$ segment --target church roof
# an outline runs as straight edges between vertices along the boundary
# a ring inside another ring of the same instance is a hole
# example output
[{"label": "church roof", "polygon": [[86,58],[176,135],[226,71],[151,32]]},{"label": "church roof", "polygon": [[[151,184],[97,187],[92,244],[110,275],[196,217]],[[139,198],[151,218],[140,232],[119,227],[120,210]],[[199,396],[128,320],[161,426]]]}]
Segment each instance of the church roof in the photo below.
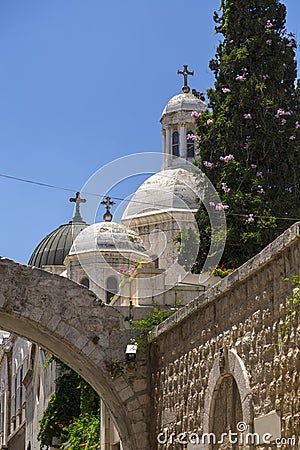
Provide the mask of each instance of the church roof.
[{"label": "church roof", "polygon": [[84,221],[78,222],[71,221],[67,224],[64,224],[59,227],[46,236],[38,245],[31,256],[28,264],[34,266],[39,267],[51,265],[63,265],[64,261],[72,246],[74,240],[77,236],[87,225]]},{"label": "church roof", "polygon": [[187,93],[184,93],[173,96],[169,101],[165,107],[162,114],[162,119],[166,114],[184,111],[194,111],[201,112],[207,110],[207,106],[205,102],[196,97],[195,95]]},{"label": "church roof", "polygon": [[127,228],[123,225],[113,222],[100,222],[88,226],[75,240],[69,254],[72,255],[90,252],[99,251],[107,252],[108,251],[124,253],[131,252],[142,254],[145,257],[146,251],[142,240],[136,232]]},{"label": "church roof", "polygon": [[46,236],[38,245],[31,256],[28,264],[37,267],[57,265],[63,265],[65,258],[69,252],[75,239],[82,230],[88,226],[82,218],[80,211],[80,206],[82,203],[86,203],[86,199],[82,199],[80,196],[80,192],[77,192],[75,198],[70,198],[69,201],[75,203],[75,213],[73,219],[68,224],[64,224],[59,227]]},{"label": "church roof", "polygon": [[135,218],[146,215],[172,211],[187,211],[196,212],[199,207],[199,198],[201,198],[201,190],[199,186],[200,180],[192,173],[182,168],[168,169],[155,174],[146,180],[138,189],[131,200],[122,217],[122,221]]}]

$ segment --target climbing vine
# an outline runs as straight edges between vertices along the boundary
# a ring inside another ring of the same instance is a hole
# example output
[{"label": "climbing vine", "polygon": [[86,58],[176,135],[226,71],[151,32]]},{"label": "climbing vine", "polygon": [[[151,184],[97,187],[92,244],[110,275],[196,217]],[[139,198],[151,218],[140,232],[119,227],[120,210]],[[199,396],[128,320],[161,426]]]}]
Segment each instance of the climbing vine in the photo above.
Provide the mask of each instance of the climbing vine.
[{"label": "climbing vine", "polygon": [[91,387],[74,371],[57,359],[51,356],[44,367],[48,365],[54,360],[59,369],[59,374],[56,380],[55,392],[51,396],[40,422],[40,429],[38,435],[41,449],[50,447],[63,449],[65,444],[70,444],[70,448],[75,450],[84,448],[88,450],[99,448],[99,429],[100,425],[99,420],[99,397]]},{"label": "climbing vine", "polygon": [[289,299],[289,304],[286,310],[287,313],[280,330],[281,338],[282,343],[286,343],[288,339],[288,335],[291,330],[293,325],[295,322],[297,317],[300,313],[300,277],[297,275],[295,275],[290,278],[285,278],[284,281],[292,282],[294,287],[293,290],[293,295]]}]

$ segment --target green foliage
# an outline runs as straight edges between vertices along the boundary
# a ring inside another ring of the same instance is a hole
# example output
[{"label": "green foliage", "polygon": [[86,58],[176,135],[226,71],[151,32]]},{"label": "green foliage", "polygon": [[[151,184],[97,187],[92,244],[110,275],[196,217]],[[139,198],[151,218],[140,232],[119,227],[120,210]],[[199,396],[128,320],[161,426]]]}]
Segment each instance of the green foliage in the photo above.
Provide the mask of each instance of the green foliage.
[{"label": "green foliage", "polygon": [[74,421],[67,427],[63,430],[64,434],[63,436],[64,440],[62,444],[59,448],[63,450],[67,448],[74,450],[80,450],[84,449],[89,450],[96,450],[100,449],[100,418],[99,411],[97,415],[89,413],[90,414],[81,414],[79,418],[74,419]]},{"label": "green foliage", "polygon": [[185,268],[186,271],[190,271],[193,267],[197,257],[199,249],[199,245],[200,243],[198,234],[193,229],[189,228],[182,228],[180,234],[173,240],[180,244],[178,250],[179,254],[178,255],[178,263]]},{"label": "green foliage", "polygon": [[292,282],[293,286],[294,286],[293,291],[293,295],[289,299],[289,305],[286,311],[287,313],[280,330],[281,340],[283,344],[287,342],[289,333],[291,331],[292,327],[295,322],[297,317],[300,313],[300,276],[295,275],[290,278],[285,278],[285,281]]},{"label": "green foliage", "polygon": [[[56,385],[55,392],[51,396],[40,423],[40,429],[38,435],[38,439],[40,442],[41,449],[50,446],[57,448],[60,446],[53,443],[53,437],[66,442],[69,438],[68,430],[75,432],[76,427],[82,427],[89,416],[92,419],[98,415],[99,411],[99,398],[93,389],[75,372],[55,358],[51,358],[50,361],[54,359],[59,368],[59,375],[56,381]],[[99,444],[99,440],[92,445]],[[82,419],[83,425],[79,425]],[[96,447],[88,447],[92,449]]]},{"label": "green foliage", "polygon": [[226,268],[224,264],[219,265],[221,266],[218,265],[212,269],[212,275],[218,277],[223,278],[232,273],[235,269],[230,269]]},{"label": "green foliage", "polygon": [[114,379],[119,375],[121,375],[124,371],[124,369],[121,364],[117,359],[114,359],[111,364],[109,364],[107,365],[107,369],[112,379]]},{"label": "green foliage", "polygon": [[[300,219],[300,167],[299,146],[300,140],[299,89],[296,85],[296,63],[295,56],[296,44],[294,36],[285,31],[286,7],[278,0],[222,0],[219,14],[215,12],[216,31],[224,37],[217,49],[216,56],[209,64],[216,77],[214,88],[208,90],[209,105],[210,109],[202,114],[197,121],[198,146],[199,158],[196,163],[203,170],[217,190],[227,217],[227,241],[223,258],[224,265],[237,267],[257,253],[294,222],[286,218]],[[198,259],[198,270],[202,267],[209,250],[211,231],[207,211],[201,207],[197,214],[202,251]]]},{"label": "green foliage", "polygon": [[132,329],[135,334],[135,340],[137,344],[140,348],[145,346],[147,338],[149,334],[154,328],[176,312],[181,307],[181,303],[177,302],[172,309],[164,310],[157,304],[154,309],[150,312],[148,312],[146,318],[141,320],[136,320],[132,321]]}]

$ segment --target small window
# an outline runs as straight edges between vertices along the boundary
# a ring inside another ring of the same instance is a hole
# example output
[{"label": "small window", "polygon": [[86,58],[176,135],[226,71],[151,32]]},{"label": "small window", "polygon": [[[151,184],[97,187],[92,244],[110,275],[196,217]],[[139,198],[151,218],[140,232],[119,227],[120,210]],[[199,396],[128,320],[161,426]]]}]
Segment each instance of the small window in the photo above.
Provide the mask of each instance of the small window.
[{"label": "small window", "polygon": [[110,303],[111,299],[114,295],[118,293],[119,287],[119,283],[117,278],[113,276],[111,276],[107,278],[106,283],[106,302],[107,304]]},{"label": "small window", "polygon": [[90,284],[89,279],[86,277],[85,277],[81,279],[80,284],[88,288],[89,288]]},{"label": "small window", "polygon": [[[187,139],[187,157],[190,158],[194,158],[195,154],[194,141],[191,139]],[[193,135],[193,131],[188,131],[187,135]]]},{"label": "small window", "polygon": [[176,130],[172,135],[172,152],[173,156],[175,156],[179,157],[179,134]]}]

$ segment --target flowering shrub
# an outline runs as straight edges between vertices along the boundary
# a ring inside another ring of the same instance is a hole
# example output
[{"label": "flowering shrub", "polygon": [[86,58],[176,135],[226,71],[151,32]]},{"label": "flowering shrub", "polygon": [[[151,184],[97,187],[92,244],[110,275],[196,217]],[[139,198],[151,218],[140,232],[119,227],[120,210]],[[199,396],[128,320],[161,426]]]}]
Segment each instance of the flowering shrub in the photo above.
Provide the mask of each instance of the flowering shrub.
[{"label": "flowering shrub", "polygon": [[232,273],[235,269],[227,269],[224,264],[221,264],[221,266],[217,265],[216,267],[212,268],[212,270],[211,274],[214,276],[218,277],[223,278]]},{"label": "flowering shrub", "polygon": [[[279,0],[263,0],[256,2],[222,0],[220,10],[214,14],[216,32],[222,36],[214,58],[209,65],[215,76],[214,88],[209,89],[207,93],[210,109],[202,113],[196,120],[196,133],[200,138],[196,145],[199,158],[196,163],[207,176],[217,191],[220,201],[210,205],[217,213],[226,208],[227,236],[223,260],[227,267],[238,266],[253,256],[293,223],[288,218],[300,218],[300,183],[299,179],[300,167],[299,149],[300,145],[300,87],[296,82],[296,62],[295,53],[297,46],[294,36],[285,30],[286,8]],[[201,269],[207,258],[213,257],[211,242],[211,224],[206,210],[201,204],[197,216],[201,245],[197,270]],[[206,199],[209,204],[208,189]]]}]

